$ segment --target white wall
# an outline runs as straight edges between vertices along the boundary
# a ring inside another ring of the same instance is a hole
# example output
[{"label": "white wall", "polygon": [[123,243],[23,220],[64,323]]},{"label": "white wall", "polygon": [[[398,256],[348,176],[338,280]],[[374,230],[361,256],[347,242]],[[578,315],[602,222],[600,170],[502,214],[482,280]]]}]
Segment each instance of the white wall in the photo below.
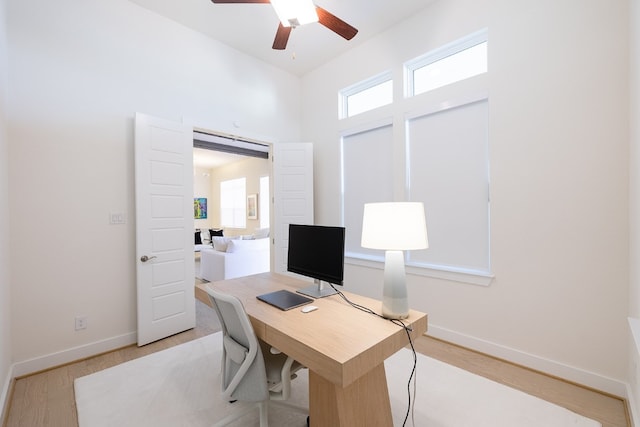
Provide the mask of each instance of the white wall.
[{"label": "white wall", "polygon": [[[271,140],[300,140],[300,79],[240,53],[125,0],[61,0],[54,2],[39,0],[8,0],[8,31],[10,47],[9,148],[10,172],[10,212],[15,221],[11,226],[12,304],[13,344],[13,358],[25,370],[42,367],[42,363],[78,356],[82,351],[70,352],[93,344],[107,346],[129,340],[136,329],[133,140],[133,118],[136,111],[174,120],[188,119],[192,123],[224,132],[231,130],[234,119],[244,125],[233,134],[266,135]],[[127,225],[109,225],[109,211],[126,212]],[[74,316],[87,315],[88,329],[74,332]]]},{"label": "white wall", "polygon": [[0,0],[0,421],[2,417],[3,408],[10,379],[10,367],[12,362],[11,327],[10,277],[9,272],[10,267],[9,256],[9,205],[8,182],[8,148],[6,132],[7,98],[8,87],[7,82],[7,73],[8,65],[7,60],[6,27],[5,13],[6,1]]},{"label": "white wall", "polygon": [[[244,159],[224,166],[222,166],[211,170],[211,193],[214,201],[220,200],[220,181],[246,177],[246,195],[259,194],[260,190],[260,177],[267,176],[270,174],[270,160],[250,157]],[[225,228],[224,235],[229,236],[253,234],[256,229],[260,227],[259,216],[257,220],[247,219],[246,229],[229,229]],[[220,214],[219,205],[215,205],[214,210],[209,213],[217,226],[220,226]],[[262,207],[259,205],[259,214]]]},{"label": "white wall", "polygon": [[[627,359],[628,225],[628,3],[597,0],[514,2],[507,0],[441,0],[389,31],[303,77],[303,140],[315,141],[317,222],[340,223],[340,168],[326,165],[340,165],[339,133],[343,125],[337,122],[337,90],[389,69],[393,70],[397,98],[402,95],[402,62],[485,27],[489,28],[489,65],[492,270],[496,277],[488,287],[412,275],[408,277],[411,306],[428,313],[430,333],[471,347],[621,395],[625,393]],[[346,266],[346,288],[378,297],[381,293],[382,270],[350,265]],[[348,122],[354,124],[393,116],[398,130],[403,126],[403,110],[384,108]],[[403,144],[401,130],[395,133],[394,144]]]}]

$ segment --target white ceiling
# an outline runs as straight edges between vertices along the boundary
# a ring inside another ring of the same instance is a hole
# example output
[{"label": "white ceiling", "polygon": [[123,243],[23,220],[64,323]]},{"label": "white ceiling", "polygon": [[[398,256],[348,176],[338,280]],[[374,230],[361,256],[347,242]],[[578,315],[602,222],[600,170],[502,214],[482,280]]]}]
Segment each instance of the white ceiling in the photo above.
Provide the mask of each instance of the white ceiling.
[{"label": "white ceiling", "polygon": [[132,2],[220,41],[236,49],[296,75],[302,75],[414,14],[428,5],[434,0],[316,0],[315,3],[358,29],[358,34],[349,42],[318,23],[309,24],[293,30],[286,50],[278,51],[271,48],[278,25],[278,18],[270,4],[214,4],[209,0],[129,0]]}]

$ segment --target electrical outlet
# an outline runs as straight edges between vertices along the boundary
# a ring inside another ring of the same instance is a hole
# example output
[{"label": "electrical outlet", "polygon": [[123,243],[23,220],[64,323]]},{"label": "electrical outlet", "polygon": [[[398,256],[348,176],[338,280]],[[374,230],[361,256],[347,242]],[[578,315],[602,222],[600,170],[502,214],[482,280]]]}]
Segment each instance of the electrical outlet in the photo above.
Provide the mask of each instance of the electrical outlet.
[{"label": "electrical outlet", "polygon": [[79,316],[75,317],[75,329],[76,331],[86,329],[87,327],[87,317],[85,316]]}]

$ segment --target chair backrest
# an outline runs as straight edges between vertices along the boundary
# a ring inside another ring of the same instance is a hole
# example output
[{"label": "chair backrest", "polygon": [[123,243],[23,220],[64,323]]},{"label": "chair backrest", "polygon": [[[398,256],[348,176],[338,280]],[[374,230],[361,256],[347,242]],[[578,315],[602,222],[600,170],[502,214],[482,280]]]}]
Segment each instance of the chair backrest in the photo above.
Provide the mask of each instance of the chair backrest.
[{"label": "chair backrest", "polygon": [[222,376],[222,391],[225,399],[255,402],[269,399],[269,392],[263,354],[249,319],[240,300],[233,296],[219,292],[207,286],[207,293],[221,323],[223,335]]}]

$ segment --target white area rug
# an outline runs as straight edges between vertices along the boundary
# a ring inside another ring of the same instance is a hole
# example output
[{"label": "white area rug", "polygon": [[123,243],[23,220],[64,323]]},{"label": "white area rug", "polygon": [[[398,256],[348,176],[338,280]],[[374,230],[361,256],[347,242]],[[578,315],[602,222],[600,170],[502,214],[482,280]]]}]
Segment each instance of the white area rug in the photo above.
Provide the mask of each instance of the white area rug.
[{"label": "white area rug", "polygon": [[[236,408],[240,403],[231,404],[221,401],[219,371],[221,355],[221,334],[217,333],[212,335],[125,363],[75,380],[75,394],[80,427],[209,426]],[[418,355],[415,427],[531,427],[602,426],[599,423],[527,394],[422,355]],[[401,426],[405,416],[407,404],[407,382],[412,366],[412,353],[403,349],[385,362],[394,421],[394,426]],[[270,424],[277,427],[306,426],[306,417],[284,409],[272,408],[269,413]],[[306,370],[293,383],[293,402],[306,407],[308,398]],[[259,426],[257,410],[236,421],[235,426]],[[411,426],[411,418],[406,425]]]}]

